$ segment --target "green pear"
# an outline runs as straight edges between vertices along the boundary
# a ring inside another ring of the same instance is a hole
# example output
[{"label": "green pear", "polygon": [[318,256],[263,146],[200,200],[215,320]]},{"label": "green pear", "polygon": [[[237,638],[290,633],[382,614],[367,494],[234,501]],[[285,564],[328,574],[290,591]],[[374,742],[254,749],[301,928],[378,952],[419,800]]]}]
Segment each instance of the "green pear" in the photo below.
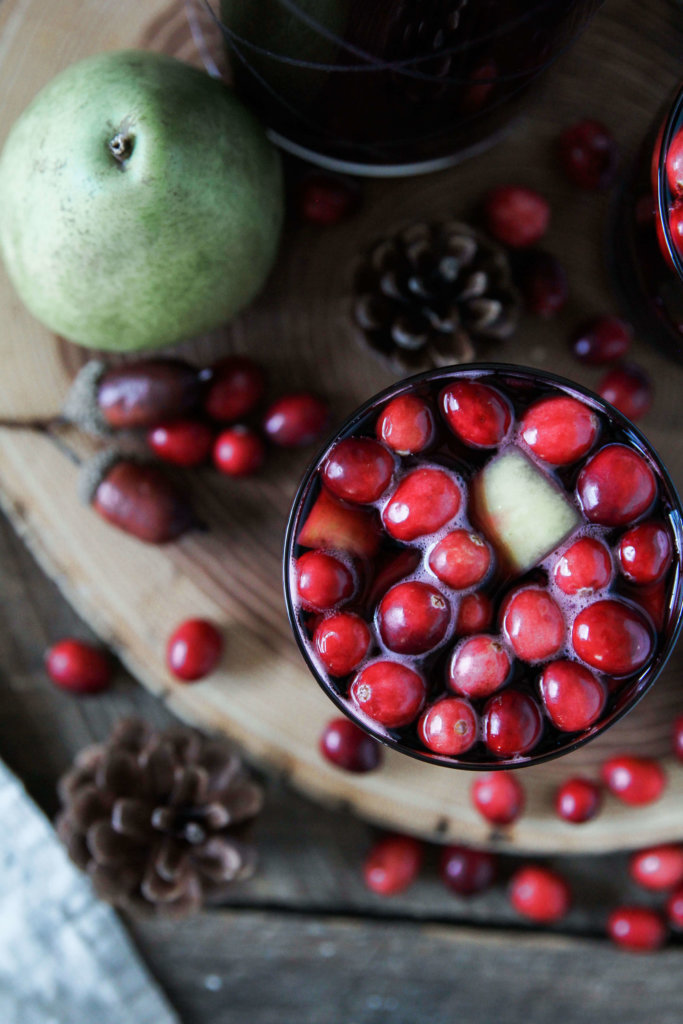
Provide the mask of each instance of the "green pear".
[{"label": "green pear", "polygon": [[220,325],[248,303],[261,288],[275,258],[283,217],[283,187],[279,155],[266,138],[262,128],[225,85],[174,59],[150,52],[125,51],[104,53],[75,64],[48,83],[12,127],[0,157],[0,246],[9,275],[27,308],[49,328],[75,342],[102,350],[133,351],[170,344]]}]

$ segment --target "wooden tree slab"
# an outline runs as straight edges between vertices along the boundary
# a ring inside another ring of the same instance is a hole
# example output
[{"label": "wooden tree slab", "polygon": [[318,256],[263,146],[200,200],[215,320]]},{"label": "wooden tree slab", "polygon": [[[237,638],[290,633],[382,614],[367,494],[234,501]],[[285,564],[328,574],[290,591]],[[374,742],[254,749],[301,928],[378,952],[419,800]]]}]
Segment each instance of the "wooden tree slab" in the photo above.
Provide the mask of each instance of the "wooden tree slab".
[{"label": "wooden tree slab", "polygon": [[[543,851],[597,851],[683,837],[683,770],[669,754],[673,716],[683,711],[682,653],[675,654],[656,687],[633,713],[601,739],[569,757],[523,772],[529,809],[515,827],[493,836],[468,804],[471,775],[423,764],[390,752],[382,771],[358,779],[331,768],[317,754],[317,737],[333,710],[304,668],[287,624],[280,587],[281,544],[287,513],[306,455],[274,456],[261,479],[237,483],[220,479],[208,469],[189,477],[196,502],[211,530],[161,549],[148,548],[106,526],[76,501],[76,468],[64,453],[64,443],[82,457],[94,448],[91,441],[66,431],[57,445],[51,434],[17,426],[0,430],[0,500],[34,552],[75,605],[143,683],[186,720],[233,736],[256,758],[284,772],[301,789],[323,801],[344,803],[378,823],[431,836]],[[275,272],[259,300],[231,326],[187,344],[180,350],[198,363],[229,352],[248,351],[268,365],[277,387],[312,387],[327,395],[340,419],[392,377],[354,343],[345,318],[350,269],[359,248],[404,220],[469,215],[485,187],[513,179],[541,189],[552,201],[554,218],[547,244],[566,264],[573,294],[565,311],[549,324],[526,318],[516,338],[480,352],[480,356],[548,368],[594,387],[598,377],[572,363],[565,343],[570,330],[586,315],[616,309],[608,284],[603,239],[609,199],[573,190],[556,170],[553,146],[559,127],[582,115],[599,116],[612,126],[628,160],[680,73],[681,30],[673,4],[654,0],[645,13],[638,0],[611,0],[573,51],[561,59],[530,117],[491,152],[448,172],[417,179],[367,183],[363,212],[347,224],[327,230],[291,225]],[[47,9],[36,0],[0,0],[0,144],[18,113],[49,78],[72,61],[99,50],[135,46],[164,50],[199,64],[181,1],[65,0]],[[20,422],[58,412],[73,375],[89,353],[52,336],[26,313],[0,268],[2,389],[0,419]],[[558,822],[551,811],[554,787],[571,772],[594,773],[606,754],[623,750],[664,757],[671,777],[665,797],[655,805],[635,812],[610,800],[602,816],[579,830]],[[172,682],[164,667],[164,643],[173,626],[191,614],[218,621],[229,637],[223,666],[208,681],[189,687]],[[683,411],[679,398],[683,372],[664,360],[641,337],[634,353],[657,382],[657,403],[643,426],[681,486],[683,482]]]}]

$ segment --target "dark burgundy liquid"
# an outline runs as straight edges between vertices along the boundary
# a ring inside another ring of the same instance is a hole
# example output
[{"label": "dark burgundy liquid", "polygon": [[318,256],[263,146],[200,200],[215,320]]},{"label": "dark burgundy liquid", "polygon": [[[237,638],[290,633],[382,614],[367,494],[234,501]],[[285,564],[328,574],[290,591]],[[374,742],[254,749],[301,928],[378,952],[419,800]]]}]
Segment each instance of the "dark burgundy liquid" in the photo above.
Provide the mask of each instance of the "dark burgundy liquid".
[{"label": "dark burgundy liquid", "polygon": [[576,37],[603,0],[220,0],[220,10],[236,86],[266,124],[283,138],[317,155],[343,162],[385,167],[434,162],[477,147],[513,120],[539,76]]},{"label": "dark burgundy liquid", "polygon": [[[304,484],[300,504],[294,509],[286,551],[286,586],[290,614],[298,641],[313,671],[341,708],[373,734],[427,760],[476,768],[508,767],[564,752],[601,729],[637,700],[669,653],[670,641],[677,627],[681,602],[680,562],[683,545],[683,529],[677,497],[666,475],[639,434],[622,418],[611,415],[598,399],[570,386],[537,381],[530,373],[509,368],[485,376],[476,368],[451,375],[445,370],[432,380],[421,380],[409,387],[401,387],[361,412],[333,442],[349,436],[376,437],[375,426],[384,406],[397,395],[409,391],[429,401],[440,430],[434,445],[423,454],[399,458],[398,474],[419,466],[439,465],[455,473],[465,483],[465,518],[469,521],[469,483],[479,470],[498,454],[490,449],[478,450],[464,445],[444,424],[439,412],[438,396],[449,381],[473,376],[495,387],[510,400],[517,424],[528,406],[548,396],[566,394],[589,406],[600,416],[600,436],[589,454],[570,466],[554,470],[536,458],[515,437],[515,427],[502,447],[513,444],[560,484],[572,503],[579,508],[574,492],[579,473],[587,460],[605,444],[617,442],[635,449],[651,466],[658,484],[657,502],[644,518],[666,522],[673,542],[674,558],[666,580],[667,602],[663,628],[657,637],[654,652],[645,666],[634,676],[613,680],[605,676],[610,696],[600,719],[583,734],[560,732],[544,715],[537,682],[544,663],[528,665],[515,658],[513,677],[504,685],[531,694],[544,717],[544,733],[538,745],[528,754],[507,760],[491,753],[480,738],[467,752],[452,758],[430,752],[417,736],[417,721],[404,729],[387,730],[365,718],[346,694],[356,673],[342,679],[329,676],[311,648],[311,637],[319,617],[296,608],[293,562],[304,550],[295,541],[320,491],[320,477],[315,470]],[[492,624],[481,632],[498,635],[500,604],[510,590],[524,584],[546,583],[557,555],[553,552],[528,572],[512,577],[498,566],[488,581],[462,592],[453,591],[431,574],[422,561],[416,571],[405,574],[407,579],[419,578],[436,586],[456,606],[460,594],[482,591],[493,601],[494,613]],[[406,663],[425,676],[429,687],[426,707],[442,697],[455,696],[447,685],[449,656],[462,635],[451,633],[438,649],[422,657],[404,658],[375,644],[368,654],[367,662],[379,657]],[[616,572],[609,592],[603,591],[581,601],[563,596],[555,586],[550,592],[570,620],[580,607],[607,596],[617,596],[639,608],[637,589]],[[436,534],[407,545],[394,541],[382,531],[382,546],[373,564],[407,549],[432,548],[436,538],[455,528],[452,521]],[[603,539],[611,551],[628,526],[612,529],[589,524],[582,519],[571,540],[585,532]],[[373,612],[384,593],[378,595],[372,607],[363,606],[374,577],[371,564],[361,574],[369,580],[363,593],[343,610],[356,611],[372,624]],[[569,638],[565,649],[548,660],[574,656]],[[486,699],[470,701],[480,717]],[[378,504],[381,508],[395,488],[394,482]],[[331,445],[322,454],[316,466],[321,466]],[[555,551],[567,546],[568,538]]]}]

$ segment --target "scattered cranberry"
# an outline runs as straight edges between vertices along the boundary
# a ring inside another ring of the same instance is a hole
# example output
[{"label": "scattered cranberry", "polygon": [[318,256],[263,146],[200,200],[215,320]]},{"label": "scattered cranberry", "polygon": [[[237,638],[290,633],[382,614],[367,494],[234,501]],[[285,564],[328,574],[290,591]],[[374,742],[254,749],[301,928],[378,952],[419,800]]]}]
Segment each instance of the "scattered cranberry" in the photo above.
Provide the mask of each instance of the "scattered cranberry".
[{"label": "scattered cranberry", "polygon": [[608,599],[596,601],[580,612],[574,621],[572,632],[572,643],[577,656],[593,668],[613,676],[624,676],[632,674],[644,666],[651,656],[654,644],[652,629],[642,614],[634,608],[620,601]]},{"label": "scattered cranberry", "polygon": [[418,735],[427,748],[439,754],[450,756],[456,756],[469,750],[477,738],[477,717],[471,706],[466,701],[455,698],[445,698],[438,701],[424,712],[418,723]]},{"label": "scattered cranberry", "polygon": [[247,356],[230,356],[220,361],[212,367],[210,382],[204,400],[204,409],[212,419],[223,422],[234,422],[242,419],[254,411],[264,394],[266,381],[264,370],[255,362]]},{"label": "scattered cranberry", "polygon": [[566,915],[571,905],[571,895],[568,885],[560,875],[550,869],[534,865],[528,865],[516,871],[510,880],[509,895],[511,904],[517,912],[532,921],[545,924],[556,922]]},{"label": "scattered cranberry", "polygon": [[602,804],[602,792],[599,786],[590,780],[579,777],[575,777],[568,780],[559,787],[555,799],[555,808],[558,815],[566,821],[575,824],[585,823],[593,819],[598,813]]},{"label": "scattered cranberry", "polygon": [[676,718],[674,723],[673,738],[673,747],[675,755],[679,761],[683,761],[683,713]]},{"label": "scattered cranberry", "polygon": [[360,191],[356,183],[341,177],[320,172],[313,172],[304,179],[299,189],[298,204],[300,215],[308,222],[322,226],[333,226],[350,217],[356,212],[360,204]]},{"label": "scattered cranberry", "polygon": [[327,405],[320,399],[309,393],[302,392],[283,396],[270,406],[265,415],[263,422],[263,428],[270,441],[281,447],[298,447],[307,445],[320,438],[327,428],[329,421],[329,411]]},{"label": "scattered cranberry", "polygon": [[245,477],[253,475],[259,471],[265,461],[266,451],[264,443],[260,435],[250,428],[242,425],[238,425],[226,429],[219,434],[213,445],[213,463],[221,473],[233,477]]},{"label": "scattered cranberry", "polygon": [[511,824],[519,817],[523,809],[525,801],[525,794],[521,785],[511,772],[497,771],[484,774],[476,779],[471,788],[471,798],[475,807],[483,817],[493,824],[502,826]]},{"label": "scattered cranberry", "polygon": [[506,650],[494,637],[483,635],[476,635],[465,641],[454,650],[449,663],[449,686],[458,694],[474,699],[488,697],[502,687],[510,676],[511,668],[511,660]]},{"label": "scattered cranberry", "polygon": [[585,465],[578,478],[577,491],[584,514],[588,520],[606,526],[619,526],[628,525],[648,511],[655,499],[657,487],[652,469],[639,453],[622,444],[610,444],[598,451]]},{"label": "scattered cranberry", "polygon": [[365,773],[376,769],[381,763],[382,751],[379,743],[347,718],[337,718],[330,721],[325,728],[320,739],[320,750],[324,757],[335,766],[354,773]]},{"label": "scattered cranberry", "polygon": [[84,641],[72,638],[66,638],[52,645],[47,651],[45,658],[47,672],[52,681],[62,689],[72,693],[83,695],[99,693],[107,689],[110,683],[112,674],[112,664],[106,654],[99,648]]},{"label": "scattered cranberry", "polygon": [[363,504],[377,501],[389,485],[394,471],[394,461],[387,449],[374,440],[366,438],[348,438],[335,444],[326,458],[321,469],[321,476],[326,486],[336,497],[350,502]]},{"label": "scattered cranberry", "polygon": [[582,327],[572,341],[572,352],[580,362],[588,365],[603,366],[619,361],[625,356],[631,344],[632,338],[631,328],[625,321],[613,316],[602,316],[593,319]]},{"label": "scattered cranberry", "polygon": [[547,319],[552,318],[565,306],[569,296],[569,289],[567,276],[563,266],[555,256],[543,250],[534,250],[524,254],[518,273],[518,282],[528,313]]},{"label": "scattered cranberry", "polygon": [[377,437],[393,450],[401,455],[416,454],[425,450],[433,442],[436,432],[433,416],[429,406],[424,400],[414,395],[400,395],[391,401],[385,408],[379,418],[376,429]]},{"label": "scattered cranberry", "polygon": [[559,651],[565,640],[565,624],[561,610],[549,593],[539,587],[528,587],[516,592],[507,603],[503,616],[502,628],[516,655],[525,661],[540,661],[551,657]]},{"label": "scattered cranberry", "polygon": [[361,617],[351,612],[340,612],[323,619],[316,628],[313,637],[313,644],[320,659],[332,676],[342,677],[355,670],[368,653],[371,642],[371,635],[369,627]]},{"label": "scattered cranberry", "polygon": [[546,199],[537,192],[524,187],[514,186],[501,186],[490,191],[485,199],[484,212],[486,223],[489,231],[498,241],[513,248],[520,248],[536,244],[546,232],[550,221],[550,208]]},{"label": "scattered cranberry", "polygon": [[526,753],[536,746],[541,736],[543,729],[541,714],[534,700],[525,694],[518,691],[508,689],[490,698],[484,708],[483,723],[484,739],[489,750],[501,757],[512,757]]},{"label": "scattered cranberry", "polygon": [[492,625],[494,609],[490,599],[484,594],[480,592],[466,595],[461,599],[457,615],[455,629],[456,635],[463,636],[472,635],[487,630]]},{"label": "scattered cranberry", "polygon": [[458,484],[445,470],[426,467],[413,470],[403,477],[383,511],[382,518],[387,533],[396,540],[407,542],[437,531],[456,515],[461,505],[461,493]]},{"label": "scattered cranberry", "polygon": [[208,425],[196,420],[175,420],[156,426],[148,431],[146,440],[149,447],[157,456],[167,462],[186,468],[191,468],[202,464],[209,458],[213,444],[213,432]]},{"label": "scattered cranberry", "polygon": [[577,732],[585,730],[597,721],[605,706],[607,693],[605,685],[583,666],[567,660],[560,660],[547,665],[542,672],[539,683],[541,696],[547,713],[552,722],[560,731]]},{"label": "scattered cranberry", "polygon": [[168,669],[180,680],[191,682],[202,679],[211,673],[220,660],[223,648],[223,639],[220,632],[212,623],[202,619],[189,619],[176,628],[168,640],[166,658]]},{"label": "scattered cranberry", "polygon": [[619,157],[617,145],[612,135],[602,123],[594,120],[585,119],[565,129],[560,136],[559,147],[561,163],[568,178],[579,187],[590,191],[603,190],[609,187],[615,180]]},{"label": "scattered cranberry", "polygon": [[398,584],[390,589],[380,603],[377,615],[378,627],[384,644],[393,652],[412,655],[426,653],[438,645],[445,637],[450,619],[450,605],[439,590],[429,584],[418,581],[409,581]]},{"label": "scattered cranberry", "polygon": [[612,794],[629,805],[644,805],[655,801],[661,796],[666,784],[666,776],[664,771],[656,760],[632,756],[616,756],[603,763],[601,771],[602,779]]},{"label": "scattered cranberry", "polygon": [[671,844],[641,850],[632,855],[629,864],[629,871],[633,880],[644,888],[657,891],[674,889],[683,884],[683,846]]},{"label": "scattered cranberry", "polygon": [[490,386],[471,380],[464,380],[451,385],[442,392],[440,398],[441,409],[451,430],[468,446],[486,448],[499,446],[509,429],[512,418],[510,406],[502,394]]},{"label": "scattered cranberry", "polygon": [[633,421],[638,420],[648,412],[651,407],[653,399],[653,388],[649,378],[644,371],[634,364],[625,364],[609,370],[599,383],[597,391],[604,400],[612,404],[624,415]]},{"label": "scattered cranberry", "polygon": [[628,579],[636,584],[649,584],[657,582],[666,574],[672,559],[672,545],[669,533],[663,524],[655,522],[647,522],[638,525],[625,533],[619,541],[618,556],[622,572]]},{"label": "scattered cranberry", "polygon": [[524,441],[537,456],[554,465],[567,465],[586,455],[595,442],[599,429],[599,419],[589,407],[571,397],[560,396],[544,399],[531,406],[524,415],[521,425],[521,435]]},{"label": "scattered cranberry", "polygon": [[553,568],[553,579],[561,591],[568,595],[585,594],[605,588],[611,581],[613,573],[610,554],[603,542],[594,537],[584,536],[573,542],[557,560]]},{"label": "scattered cranberry", "polygon": [[618,945],[628,950],[636,952],[651,952],[659,949],[665,944],[667,936],[666,925],[660,914],[655,911],[643,907],[629,906],[620,906],[610,914],[607,925],[607,931],[610,938]]},{"label": "scattered cranberry", "polygon": [[382,659],[367,666],[358,674],[351,687],[350,695],[357,707],[374,721],[388,728],[399,728],[412,722],[421,710],[426,694],[426,685],[424,679],[416,672],[402,664]]},{"label": "scattered cranberry", "polygon": [[680,130],[674,137],[669,146],[666,159],[666,167],[669,186],[672,192],[679,195],[683,192],[683,134]]},{"label": "scattered cranberry", "polygon": [[321,611],[331,610],[352,597],[355,590],[355,583],[350,569],[334,555],[319,550],[306,552],[296,560],[297,591],[304,607],[310,610]]},{"label": "scattered cranberry", "polygon": [[458,529],[446,535],[431,551],[428,559],[429,569],[443,582],[455,589],[465,589],[481,582],[488,574],[492,561],[491,550],[481,535],[462,529]]},{"label": "scattered cranberry", "polygon": [[667,915],[670,925],[678,930],[683,930],[683,888],[680,888],[669,897],[666,907]]},{"label": "scattered cranberry", "polygon": [[459,845],[446,846],[441,855],[439,873],[444,884],[451,890],[460,896],[470,896],[487,890],[495,883],[498,871],[498,862],[495,854]]},{"label": "scattered cranberry", "polygon": [[407,889],[417,878],[424,858],[423,846],[419,841],[409,836],[389,835],[378,841],[371,849],[364,863],[363,872],[365,884],[371,891],[384,896],[394,895]]}]

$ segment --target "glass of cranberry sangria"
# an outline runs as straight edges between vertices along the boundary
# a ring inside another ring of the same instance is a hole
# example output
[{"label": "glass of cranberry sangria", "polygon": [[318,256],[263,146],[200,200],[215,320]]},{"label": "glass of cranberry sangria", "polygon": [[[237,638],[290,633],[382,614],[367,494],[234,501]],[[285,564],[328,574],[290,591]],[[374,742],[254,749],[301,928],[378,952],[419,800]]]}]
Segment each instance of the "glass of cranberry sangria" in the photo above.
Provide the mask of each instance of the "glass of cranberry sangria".
[{"label": "glass of cranberry sangria", "polygon": [[402,381],[369,401],[349,418],[308,469],[294,502],[285,541],[284,580],[287,606],[295,636],[311,672],[335,704],[366,731],[397,750],[440,765],[486,770],[528,765],[569,752],[603,731],[633,706],[654,681],[671,652],[682,622],[681,559],[683,533],[680,501],[668,473],[642,434],[614,408],[576,384],[537,370],[495,363],[436,370]]}]

